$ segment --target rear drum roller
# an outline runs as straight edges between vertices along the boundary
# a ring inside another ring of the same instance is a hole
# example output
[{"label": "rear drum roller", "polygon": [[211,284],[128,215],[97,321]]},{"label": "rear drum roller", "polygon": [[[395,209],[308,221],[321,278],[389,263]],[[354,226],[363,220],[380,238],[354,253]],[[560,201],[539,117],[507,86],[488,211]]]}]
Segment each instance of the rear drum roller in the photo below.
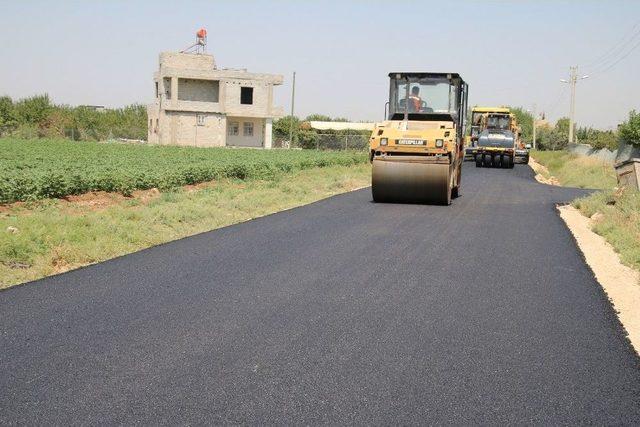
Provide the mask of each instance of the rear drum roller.
[{"label": "rear drum roller", "polygon": [[372,170],[372,194],[374,202],[397,202],[420,203],[450,204],[452,193],[452,177],[449,164],[426,163],[418,156],[405,156],[401,160],[393,159],[374,159]]}]

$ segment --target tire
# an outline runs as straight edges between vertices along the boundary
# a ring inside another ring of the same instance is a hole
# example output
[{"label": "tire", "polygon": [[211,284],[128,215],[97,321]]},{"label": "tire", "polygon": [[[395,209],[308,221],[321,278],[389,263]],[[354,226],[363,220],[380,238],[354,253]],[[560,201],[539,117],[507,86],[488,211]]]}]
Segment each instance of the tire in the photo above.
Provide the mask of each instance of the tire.
[{"label": "tire", "polygon": [[457,186],[452,189],[452,193],[451,197],[455,199],[456,198],[460,197],[460,191],[459,186]]},{"label": "tire", "polygon": [[475,163],[476,167],[482,167],[483,165],[482,159],[482,155],[476,155],[475,158]]}]

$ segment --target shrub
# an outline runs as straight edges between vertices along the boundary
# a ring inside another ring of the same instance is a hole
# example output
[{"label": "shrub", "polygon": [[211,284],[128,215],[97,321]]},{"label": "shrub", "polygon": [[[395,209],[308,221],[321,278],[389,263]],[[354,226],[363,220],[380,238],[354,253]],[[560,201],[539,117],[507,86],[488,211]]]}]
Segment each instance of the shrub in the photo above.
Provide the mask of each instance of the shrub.
[{"label": "shrub", "polygon": [[640,113],[638,113],[633,109],[629,114],[629,119],[625,122],[619,126],[619,135],[622,141],[633,145],[640,148]]}]

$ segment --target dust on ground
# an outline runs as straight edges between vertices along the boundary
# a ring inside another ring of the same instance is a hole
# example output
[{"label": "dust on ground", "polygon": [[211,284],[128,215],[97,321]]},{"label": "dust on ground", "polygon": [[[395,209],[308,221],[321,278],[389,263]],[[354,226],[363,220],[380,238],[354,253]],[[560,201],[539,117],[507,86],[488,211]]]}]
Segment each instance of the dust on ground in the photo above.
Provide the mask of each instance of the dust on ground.
[{"label": "dust on ground", "polygon": [[569,205],[558,207],[560,215],[574,236],[578,246],[584,255],[586,261],[611,301],[620,321],[628,334],[628,338],[638,354],[640,355],[640,298],[640,272],[633,269],[621,263],[619,256],[611,245],[601,236],[591,230],[592,221],[598,221],[597,217],[590,219],[581,214],[579,210]]}]

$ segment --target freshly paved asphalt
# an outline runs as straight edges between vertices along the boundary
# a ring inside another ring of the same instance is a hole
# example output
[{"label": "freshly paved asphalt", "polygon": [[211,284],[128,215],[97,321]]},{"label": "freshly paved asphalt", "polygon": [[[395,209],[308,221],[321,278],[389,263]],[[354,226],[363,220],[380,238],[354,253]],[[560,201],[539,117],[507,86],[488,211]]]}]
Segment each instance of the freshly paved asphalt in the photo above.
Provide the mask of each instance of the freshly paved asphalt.
[{"label": "freshly paved asphalt", "polygon": [[537,184],[528,166],[516,166],[515,170],[481,169],[465,164],[462,195],[450,207],[372,203],[369,189],[341,195],[307,206],[145,250],[118,259],[0,292],[0,424],[198,424],[221,423],[281,424],[540,423],[640,423],[640,367],[611,308],[554,208],[554,203],[569,201],[582,192]]}]

